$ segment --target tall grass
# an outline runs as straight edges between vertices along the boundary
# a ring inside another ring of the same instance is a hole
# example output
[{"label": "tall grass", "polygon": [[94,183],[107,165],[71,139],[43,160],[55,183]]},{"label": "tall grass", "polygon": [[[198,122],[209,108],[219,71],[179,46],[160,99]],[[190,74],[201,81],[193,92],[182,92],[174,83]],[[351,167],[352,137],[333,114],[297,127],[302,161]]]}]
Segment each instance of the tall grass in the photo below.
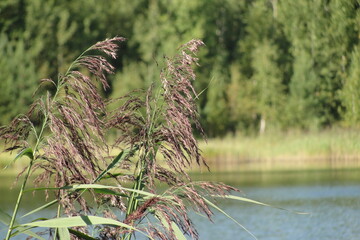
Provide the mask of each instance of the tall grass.
[{"label": "tall grass", "polygon": [[[202,133],[195,102],[197,94],[191,84],[195,77],[193,66],[199,62],[195,55],[202,43],[200,40],[193,40],[180,47],[178,55],[171,58],[166,58],[158,79],[147,90],[137,90],[117,99],[107,100],[101,96],[98,85],[105,89],[109,88],[106,75],[113,73],[114,69],[108,59],[117,57],[119,44],[126,39],[116,37],[95,44],[81,54],[70,66],[67,71],[55,80],[47,79],[42,80],[40,87],[53,87],[54,91],[47,91],[37,99],[26,114],[20,115],[7,126],[1,128],[0,136],[8,147],[8,151],[19,151],[14,160],[25,156],[31,160],[22,173],[23,182],[11,217],[1,213],[1,220],[8,223],[7,240],[22,233],[41,240],[43,232],[36,233],[31,230],[35,227],[45,227],[54,239],[131,239],[139,233],[151,239],[185,239],[186,235],[198,240],[198,234],[188,214],[191,209],[211,219],[213,207],[228,216],[211,201],[215,198],[224,197],[244,201],[250,200],[228,195],[234,188],[220,183],[204,182],[193,182],[185,170],[194,163],[208,167],[200,154],[198,144],[192,133],[193,124]],[[56,199],[24,215],[29,216],[53,205],[57,206],[56,218],[36,220],[23,224],[18,223],[18,211],[21,206],[24,192],[28,191],[27,182],[34,172],[38,173],[34,183],[43,186],[31,190],[36,191],[44,191],[49,195],[53,195]],[[107,135],[114,130],[117,134],[115,140],[110,143],[106,140]],[[167,185],[167,189],[161,191],[157,188],[159,183]],[[87,201],[86,195],[91,197],[95,201]],[[132,183],[132,188],[125,187]],[[93,224],[96,228],[88,228]]]},{"label": "tall grass", "polygon": [[252,170],[293,170],[310,169],[343,168],[349,168],[360,167],[360,130],[337,128],[319,131],[305,132],[293,132],[287,133],[275,132],[266,134],[259,136],[240,136],[215,139],[210,139],[206,142],[201,141],[200,146],[203,151],[203,155],[213,170],[222,171],[233,170],[231,171]]}]

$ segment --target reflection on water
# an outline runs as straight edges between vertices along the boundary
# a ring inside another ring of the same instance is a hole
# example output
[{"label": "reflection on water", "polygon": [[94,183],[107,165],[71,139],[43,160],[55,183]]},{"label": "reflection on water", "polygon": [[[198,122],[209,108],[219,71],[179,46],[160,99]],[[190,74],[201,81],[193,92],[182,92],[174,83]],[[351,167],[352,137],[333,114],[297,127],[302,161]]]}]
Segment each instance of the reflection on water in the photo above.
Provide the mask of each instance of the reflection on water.
[{"label": "reflection on water", "polygon": [[[360,233],[360,170],[349,170],[345,171],[319,171],[272,173],[236,173],[193,175],[196,180],[209,180],[226,182],[238,187],[246,197],[291,210],[311,213],[307,215],[300,215],[287,211],[228,200],[219,202],[220,207],[231,215],[253,233],[259,240],[277,240],[282,239],[286,240],[307,239],[316,240],[327,239],[359,239]],[[215,213],[213,224],[193,213],[194,222],[199,230],[200,238],[209,240],[216,239],[228,240],[237,239],[253,239],[250,235],[221,214]],[[0,207],[10,213],[15,201],[17,190],[8,190],[8,182],[0,178]],[[27,204],[20,211],[24,213],[41,204],[43,197],[38,194],[33,198],[32,194],[28,193],[23,201]],[[5,231],[0,231],[0,240],[5,236]],[[45,214],[51,217],[52,211]],[[25,239],[23,236],[16,239]]]},{"label": "reflection on water", "polygon": [[215,173],[208,172],[200,174],[193,174],[192,176],[194,180],[204,180],[222,182],[235,186],[284,186],[307,185],[331,184],[344,183],[360,183],[360,169],[349,169],[347,170],[319,170],[297,171],[262,172],[237,172]]}]

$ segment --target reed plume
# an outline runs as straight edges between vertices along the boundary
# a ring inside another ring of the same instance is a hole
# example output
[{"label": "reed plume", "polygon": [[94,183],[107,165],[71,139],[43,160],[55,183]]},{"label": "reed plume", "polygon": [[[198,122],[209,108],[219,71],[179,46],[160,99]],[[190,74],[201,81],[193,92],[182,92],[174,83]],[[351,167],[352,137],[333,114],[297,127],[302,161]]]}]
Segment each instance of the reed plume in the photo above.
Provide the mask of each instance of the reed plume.
[{"label": "reed plume", "polygon": [[[21,149],[28,154],[31,160],[19,197],[18,206],[27,180],[31,173],[40,172],[35,181],[36,183],[57,188],[55,195],[59,204],[57,218],[61,217],[60,208],[66,216],[74,216],[98,214],[100,208],[103,217],[122,222],[121,226],[104,225],[100,227],[98,236],[102,239],[129,239],[135,234],[135,230],[141,230],[154,239],[178,239],[180,232],[198,240],[198,234],[188,214],[191,209],[203,214],[211,219],[212,213],[206,199],[218,195],[224,196],[235,189],[226,185],[206,182],[193,182],[185,170],[195,164],[208,166],[202,156],[193,132],[193,126],[203,134],[196,105],[197,94],[192,84],[196,78],[194,66],[199,65],[196,53],[204,43],[199,40],[192,40],[179,48],[177,56],[164,58],[164,66],[159,76],[147,90],[136,90],[120,98],[114,99],[106,99],[100,94],[99,85],[104,89],[110,88],[106,77],[115,70],[108,59],[116,59],[119,45],[125,38],[115,37],[95,44],[81,54],[71,65],[68,70],[55,81],[51,79],[44,79],[40,83],[54,85],[56,90],[36,100],[27,114],[19,116],[6,127],[0,129],[0,136],[9,145],[8,150]],[[68,228],[73,239],[81,239],[88,231],[83,227]],[[96,206],[91,205],[84,197],[84,191],[89,191],[95,199]],[[168,190],[159,194],[158,182],[168,184]],[[94,191],[95,183],[103,182],[105,178],[107,185],[102,185],[101,190]],[[116,132],[117,136],[114,142],[110,143],[109,134]],[[32,119],[40,119],[41,124],[38,128]],[[123,186],[130,181],[134,186],[130,189]],[[148,215],[152,215],[158,223],[149,220]],[[9,228],[8,240],[12,232],[13,222]],[[119,155],[109,156],[115,151],[119,151]],[[85,186],[80,190],[73,186]],[[31,135],[35,140],[35,145],[31,141]],[[13,217],[16,217],[17,208]]]}]

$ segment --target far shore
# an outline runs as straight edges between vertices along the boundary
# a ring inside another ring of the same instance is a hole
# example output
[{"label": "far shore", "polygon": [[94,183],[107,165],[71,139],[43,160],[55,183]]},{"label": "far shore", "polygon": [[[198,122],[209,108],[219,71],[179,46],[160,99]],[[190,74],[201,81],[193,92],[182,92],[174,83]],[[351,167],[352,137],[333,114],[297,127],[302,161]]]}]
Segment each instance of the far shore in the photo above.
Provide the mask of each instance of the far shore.
[{"label": "far shore", "polygon": [[[202,154],[210,168],[211,172],[243,172],[294,171],[328,169],[360,169],[360,130],[338,128],[320,131],[281,133],[277,132],[273,133],[270,132],[260,136],[231,136],[220,138],[207,139],[207,141],[199,140],[199,144]],[[14,158],[16,154],[0,153],[0,175],[16,175],[25,167],[28,162],[27,157],[17,160],[16,164],[12,165],[7,169],[2,169]],[[189,170],[192,172],[207,172],[206,167],[193,164]]]},{"label": "far shore", "polygon": [[[333,157],[325,156],[287,156],[267,158],[253,158],[255,159],[248,158],[225,156],[206,158],[206,160],[211,172],[261,172],[284,171],[292,171],[315,170],[357,169],[360,169],[360,160],[359,156],[350,156]],[[206,167],[202,166],[203,167],[194,166],[193,168],[195,172],[199,169],[206,170]]]},{"label": "far shore", "polygon": [[360,168],[360,130],[346,129],[328,129],[328,130],[308,132],[294,132],[288,133],[270,132],[261,136],[233,136],[221,138],[210,139],[206,141],[200,141],[200,147],[204,157],[213,171],[247,171],[296,170],[319,169],[343,169]]}]

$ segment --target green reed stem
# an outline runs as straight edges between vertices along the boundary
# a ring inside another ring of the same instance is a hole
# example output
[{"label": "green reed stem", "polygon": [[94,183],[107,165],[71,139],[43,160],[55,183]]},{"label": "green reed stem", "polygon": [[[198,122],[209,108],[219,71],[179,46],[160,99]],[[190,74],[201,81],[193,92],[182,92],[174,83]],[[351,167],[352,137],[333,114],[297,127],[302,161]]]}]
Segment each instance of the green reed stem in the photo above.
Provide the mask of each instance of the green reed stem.
[{"label": "green reed stem", "polygon": [[30,174],[31,169],[34,161],[34,158],[31,160],[26,173],[25,178],[21,186],[21,187],[16,204],[13,212],[11,220],[9,226],[7,234],[5,240],[9,240],[13,229],[14,224],[17,214],[22,198],[27,181]]},{"label": "green reed stem", "polygon": [[44,122],[43,123],[35,145],[33,154],[26,172],[23,183],[22,183],[16,204],[14,208],[14,209],[11,220],[9,225],[7,234],[5,240],[9,240],[12,232],[15,221],[18,211],[24,192],[26,185],[27,182],[30,175],[31,170],[35,159],[34,154],[35,153],[37,152],[37,149],[39,145],[42,138],[42,135],[47,123],[48,117],[48,116],[49,115],[45,114]]},{"label": "green reed stem", "polygon": [[[142,158],[140,165],[140,171],[135,183],[132,189],[137,190],[143,190],[144,188],[144,184],[143,180],[144,174],[146,170],[145,163],[145,157]],[[138,205],[138,199],[135,199],[138,197],[138,193],[133,192],[129,200],[126,216],[127,217],[133,212],[137,209]],[[125,237],[121,238],[125,240],[130,240],[132,235],[132,233],[128,233]]]},{"label": "green reed stem", "polygon": [[[58,204],[57,213],[56,219],[57,218],[61,217],[60,216],[61,210],[61,204]],[[55,240],[56,240],[58,232],[58,228],[55,228],[54,239]]]},{"label": "green reed stem", "polygon": [[[44,120],[39,134],[37,135],[35,129],[35,135],[37,139],[35,146],[33,149],[33,155],[31,159],[22,184],[21,187],[18,197],[12,216],[9,226],[7,234],[5,240],[9,240],[14,226],[15,221],[18,211],[24,192],[33,164],[36,158],[35,155],[38,150],[39,144],[41,143],[43,135],[45,129],[49,118],[48,119],[48,114],[49,113],[45,112]],[[59,77],[59,80],[56,87],[56,91],[53,96],[51,100],[55,100],[57,97],[61,88],[62,88],[64,83],[64,79],[70,74],[71,70],[79,64],[79,60],[89,51],[93,48],[91,47],[90,47],[80,54],[72,64],[70,65],[65,74],[64,77]],[[57,212],[57,217],[61,216],[60,215],[61,206],[59,204]],[[55,238],[56,236],[56,231],[55,233]],[[50,109],[50,106],[46,106],[49,107]]]},{"label": "green reed stem", "polygon": [[[44,118],[40,131],[41,132],[37,135],[36,133],[37,139],[36,143],[33,149],[33,153],[25,176],[19,192],[18,197],[12,216],[8,229],[7,235],[5,239],[5,240],[9,240],[14,226],[15,221],[21,202],[27,182],[34,162],[36,158],[35,155],[38,151],[38,148],[42,140],[43,135],[49,118],[47,112],[45,112],[44,117]],[[62,81],[60,81],[57,86],[56,91],[52,99],[56,99],[60,89]]]}]

